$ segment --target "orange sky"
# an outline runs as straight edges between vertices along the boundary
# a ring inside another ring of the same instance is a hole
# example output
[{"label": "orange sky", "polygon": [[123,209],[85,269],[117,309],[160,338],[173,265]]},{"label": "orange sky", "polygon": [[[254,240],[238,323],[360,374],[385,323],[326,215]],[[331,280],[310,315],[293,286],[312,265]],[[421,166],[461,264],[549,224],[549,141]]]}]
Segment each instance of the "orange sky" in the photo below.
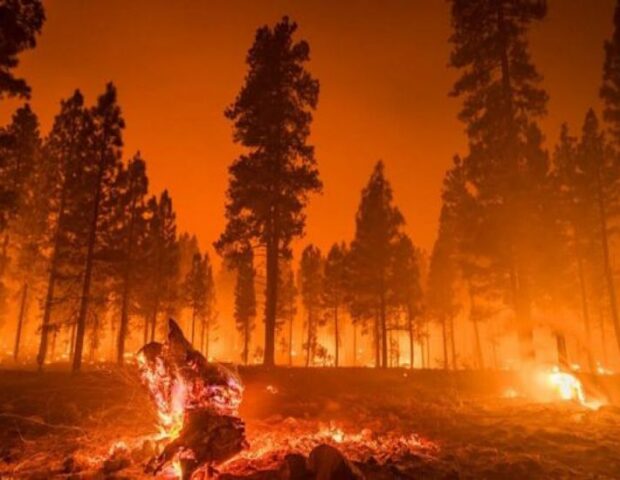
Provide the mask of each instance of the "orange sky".
[{"label": "orange sky", "polygon": [[[324,186],[324,195],[313,198],[308,214],[307,240],[326,248],[334,241],[351,239],[360,191],[377,159],[384,159],[396,199],[408,222],[408,230],[418,245],[430,249],[435,233],[442,176],[454,153],[466,147],[461,125],[456,119],[459,103],[447,95],[456,73],[447,68],[450,30],[449,5],[444,0],[294,0],[286,1],[216,0],[51,0],[45,2],[48,19],[36,50],[24,54],[18,73],[26,77],[33,89],[32,104],[46,132],[62,98],[79,86],[91,104],[109,79],[116,83],[126,122],[126,157],[139,148],[147,161],[153,191],[168,187],[174,199],[180,229],[197,233],[203,247],[211,244],[224,227],[223,210],[228,165],[238,152],[231,140],[231,126],[222,113],[240,88],[245,71],[244,59],[258,25],[275,22],[286,13],[300,24],[299,35],[310,42],[312,60],[309,67],[322,86],[312,134]],[[547,134],[553,141],[564,119],[577,129],[588,106],[598,106],[597,96],[603,58],[602,41],[610,35],[614,0],[550,0],[548,19],[533,30],[531,38],[534,61],[545,78],[544,85],[550,94],[549,116],[543,123]],[[0,105],[0,123],[6,123],[18,103],[4,100]]]}]

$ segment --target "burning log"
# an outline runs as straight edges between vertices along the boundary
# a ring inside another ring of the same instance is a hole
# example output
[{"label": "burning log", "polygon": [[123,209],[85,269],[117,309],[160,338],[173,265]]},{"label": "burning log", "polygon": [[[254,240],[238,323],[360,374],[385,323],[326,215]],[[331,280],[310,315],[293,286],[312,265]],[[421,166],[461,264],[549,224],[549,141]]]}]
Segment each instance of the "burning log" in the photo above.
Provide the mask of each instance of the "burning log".
[{"label": "burning log", "polygon": [[149,461],[146,471],[155,474],[173,464],[183,478],[189,478],[196,469],[204,465],[212,466],[229,459],[246,447],[244,422],[238,417],[238,408],[242,397],[243,387],[239,378],[235,373],[221,365],[209,363],[200,352],[193,349],[174,320],[170,319],[168,337],[165,343],[152,342],[144,346],[138,353],[138,363],[141,375],[156,405],[159,417],[160,432],[157,438],[164,443],[163,450]]}]

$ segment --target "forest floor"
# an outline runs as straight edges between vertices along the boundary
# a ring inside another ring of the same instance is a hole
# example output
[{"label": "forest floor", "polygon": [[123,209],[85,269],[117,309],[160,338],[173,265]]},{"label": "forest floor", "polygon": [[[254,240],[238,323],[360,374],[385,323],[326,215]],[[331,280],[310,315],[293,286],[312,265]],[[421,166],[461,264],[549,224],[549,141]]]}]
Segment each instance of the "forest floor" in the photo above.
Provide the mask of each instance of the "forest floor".
[{"label": "forest floor", "polygon": [[[240,414],[246,423],[250,448],[220,468],[219,479],[255,479],[294,478],[282,467],[286,453],[308,455],[310,450],[323,442],[335,446],[368,479],[564,479],[620,479],[620,377],[611,375],[583,381],[605,404],[592,409],[570,401],[541,402],[519,395],[528,388],[527,380],[507,372],[461,372],[354,369],[255,368],[240,369],[246,389]],[[155,431],[156,412],[132,367],[121,370],[105,366],[74,376],[59,369],[40,373],[0,369],[0,478],[147,478],[142,467],[152,452],[146,439]]]}]

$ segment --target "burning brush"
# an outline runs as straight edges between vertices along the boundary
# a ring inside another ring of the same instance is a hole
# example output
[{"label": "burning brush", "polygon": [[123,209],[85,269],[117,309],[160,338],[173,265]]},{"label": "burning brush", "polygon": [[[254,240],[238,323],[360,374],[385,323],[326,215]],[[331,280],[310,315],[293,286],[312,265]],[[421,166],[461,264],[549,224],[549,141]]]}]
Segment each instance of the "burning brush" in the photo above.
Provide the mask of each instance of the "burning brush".
[{"label": "burning brush", "polygon": [[242,397],[243,387],[239,378],[235,373],[220,365],[208,363],[201,353],[193,349],[174,320],[170,319],[168,339],[165,343],[151,342],[139,350],[137,358],[141,375],[158,410],[160,432],[157,438],[164,446],[160,453],[151,459],[146,468],[147,472],[156,474],[167,468],[173,469],[183,478],[190,478],[196,469],[205,465],[210,467],[231,458],[246,446],[244,422],[238,417],[238,408]]}]

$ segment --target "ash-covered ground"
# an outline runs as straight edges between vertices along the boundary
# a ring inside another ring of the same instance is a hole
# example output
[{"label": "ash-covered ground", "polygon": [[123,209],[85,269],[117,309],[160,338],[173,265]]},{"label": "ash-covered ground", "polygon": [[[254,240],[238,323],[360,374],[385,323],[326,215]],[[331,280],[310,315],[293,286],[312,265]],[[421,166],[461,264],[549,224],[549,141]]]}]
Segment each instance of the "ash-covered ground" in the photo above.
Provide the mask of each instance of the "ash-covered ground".
[{"label": "ash-covered ground", "polygon": [[[591,479],[620,479],[620,380],[619,376],[582,377],[587,393],[607,403],[595,410],[570,401],[542,402],[520,395],[531,388],[526,377],[506,372],[461,372],[354,369],[245,368],[239,371],[246,387],[240,414],[247,425],[249,448],[211,473],[217,479],[249,479],[319,478],[310,472],[319,463],[333,462],[336,454],[347,459],[347,473],[370,479]],[[157,419],[155,410],[134,369],[101,368],[75,376],[55,369],[41,374],[24,371],[0,371],[0,478],[151,478],[143,472],[144,465],[153,454]],[[315,453],[310,452],[322,443],[335,447]],[[159,478],[173,478],[175,472],[168,468]]]}]

